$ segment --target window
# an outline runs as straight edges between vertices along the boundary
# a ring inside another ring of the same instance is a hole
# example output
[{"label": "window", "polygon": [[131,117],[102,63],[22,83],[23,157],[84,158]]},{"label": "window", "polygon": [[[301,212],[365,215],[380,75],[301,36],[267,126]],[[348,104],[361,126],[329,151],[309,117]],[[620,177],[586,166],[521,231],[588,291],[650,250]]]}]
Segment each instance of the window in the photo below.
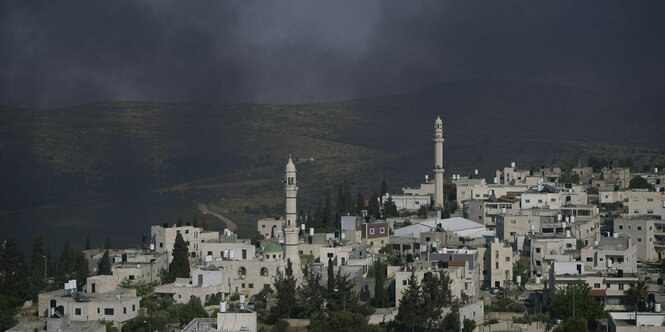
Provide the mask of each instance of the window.
[{"label": "window", "polygon": [[505,257],[505,261],[508,262],[510,261],[510,257],[506,256],[508,257]]},{"label": "window", "polygon": [[104,314],[107,315],[112,315],[110,316],[114,315],[114,309],[112,308],[105,308],[104,310]]},{"label": "window", "polygon": [[542,203],[543,202],[541,198],[540,200],[539,198],[538,203]]},{"label": "window", "polygon": [[127,314],[127,308],[125,307],[123,307],[123,314]]},{"label": "window", "polygon": [[159,243],[160,248],[163,248],[163,243]]},{"label": "window", "polygon": [[620,290],[624,290],[624,284],[618,284],[619,291]]},{"label": "window", "polygon": [[593,258],[591,257],[587,257],[586,260],[588,262],[593,262]]},{"label": "window", "polygon": [[185,234],[189,234],[189,230],[185,230]]},{"label": "window", "polygon": [[637,226],[637,230],[640,231],[642,230],[641,226]]},{"label": "window", "polygon": [[211,256],[213,254],[212,251],[207,251],[207,255]]},{"label": "window", "polygon": [[263,223],[262,228],[265,228],[266,225],[264,224]]},{"label": "window", "polygon": [[253,285],[253,283],[249,283],[249,285],[248,285],[251,290],[254,286]]},{"label": "window", "polygon": [[653,202],[653,198],[648,198],[647,201],[649,202]]},{"label": "window", "polygon": [[526,204],[527,203],[530,203],[530,199],[525,199]]},{"label": "window", "polygon": [[[634,212],[634,214],[639,214],[639,210],[637,209],[635,209]],[[629,228],[630,230],[630,227]]]},{"label": "window", "polygon": [[246,269],[244,267],[240,267],[238,271],[238,275],[241,276],[245,276],[246,274]]},{"label": "window", "polygon": [[594,288],[600,288],[600,283],[595,283],[594,286]]},{"label": "window", "polygon": [[638,242],[642,242],[642,239],[641,238],[637,238]]},{"label": "window", "polygon": [[635,197],[634,200],[634,202],[639,202],[639,198],[637,197]]},{"label": "window", "polygon": [[385,228],[381,227],[380,230],[379,228],[380,234],[384,234],[385,232]]},{"label": "window", "polygon": [[499,268],[499,264],[497,261],[495,264],[495,268],[498,269]]},{"label": "window", "polygon": [[245,287],[245,283],[242,283],[241,286],[244,290]]},{"label": "window", "polygon": [[430,241],[430,237],[426,237],[426,242],[429,242]]},{"label": "window", "polygon": [[75,308],[75,315],[81,315],[81,308]]},{"label": "window", "polygon": [[537,266],[541,266],[541,261],[540,260],[536,260],[535,262]]},{"label": "window", "polygon": [[97,308],[97,314],[100,314],[100,308]]},{"label": "window", "polygon": [[268,276],[268,269],[266,267],[262,267],[264,268],[261,268],[260,273],[261,276]]},{"label": "window", "polygon": [[535,248],[536,253],[541,253],[541,248]]},{"label": "window", "polygon": [[572,244],[570,243],[566,243],[566,248],[572,248]]},{"label": "window", "polygon": [[136,311],[136,306],[134,303],[132,306],[132,311]]},{"label": "window", "polygon": [[402,285],[407,285],[407,280],[403,280],[402,283]]},{"label": "window", "polygon": [[653,210],[647,210],[647,214],[653,214],[654,213]]},{"label": "window", "polygon": [[375,232],[375,231],[372,227],[369,231],[370,234],[374,234]]},{"label": "window", "polygon": [[332,258],[334,256],[333,253],[329,253],[328,252],[327,257]]},{"label": "window", "polygon": [[623,230],[623,225],[619,225],[618,228],[619,230]]},{"label": "window", "polygon": [[511,220],[511,224],[516,224],[516,220]]}]

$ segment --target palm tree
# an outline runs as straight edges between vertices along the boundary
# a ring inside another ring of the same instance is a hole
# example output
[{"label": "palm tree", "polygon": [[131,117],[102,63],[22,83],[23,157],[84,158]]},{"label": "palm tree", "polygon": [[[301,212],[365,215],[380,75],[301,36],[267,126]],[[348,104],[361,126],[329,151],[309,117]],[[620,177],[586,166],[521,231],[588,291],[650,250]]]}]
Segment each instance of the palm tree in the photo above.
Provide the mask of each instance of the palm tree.
[{"label": "palm tree", "polygon": [[633,307],[637,308],[639,302],[647,298],[648,286],[647,288],[646,280],[638,280],[638,281],[630,284],[630,288],[627,292],[629,296],[633,302]]}]

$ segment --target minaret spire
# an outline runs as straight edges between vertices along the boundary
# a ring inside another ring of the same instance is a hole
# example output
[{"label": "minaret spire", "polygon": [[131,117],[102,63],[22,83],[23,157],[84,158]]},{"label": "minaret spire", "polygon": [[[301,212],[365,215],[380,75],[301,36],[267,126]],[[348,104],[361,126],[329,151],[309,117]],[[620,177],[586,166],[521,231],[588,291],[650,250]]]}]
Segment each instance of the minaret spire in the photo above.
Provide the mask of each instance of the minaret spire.
[{"label": "minaret spire", "polygon": [[285,258],[291,261],[295,277],[299,279],[302,274],[301,262],[298,250],[298,235],[299,231],[297,223],[297,209],[296,204],[298,187],[296,177],[296,169],[290,154],[285,169],[285,222],[284,226],[285,242]]},{"label": "minaret spire", "polygon": [[443,144],[444,140],[443,133],[443,122],[439,116],[435,121],[435,128],[434,133],[433,140],[435,144],[434,158],[435,164],[434,166],[435,180],[434,201],[435,207],[443,207],[444,200],[443,187],[444,164],[443,163]]}]

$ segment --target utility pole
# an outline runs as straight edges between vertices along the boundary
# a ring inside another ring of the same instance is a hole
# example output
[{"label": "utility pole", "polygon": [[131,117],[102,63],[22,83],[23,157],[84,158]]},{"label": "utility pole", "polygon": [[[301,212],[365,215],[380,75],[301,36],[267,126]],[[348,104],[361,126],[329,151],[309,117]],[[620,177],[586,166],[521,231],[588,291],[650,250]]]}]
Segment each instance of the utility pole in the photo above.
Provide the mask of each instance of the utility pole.
[{"label": "utility pole", "polygon": [[573,318],[577,317],[576,316],[576,312],[575,297],[575,285],[574,282],[572,286],[573,298]]},{"label": "utility pole", "polygon": [[44,279],[48,278],[47,277],[47,256],[45,255],[43,255],[44,261]]}]

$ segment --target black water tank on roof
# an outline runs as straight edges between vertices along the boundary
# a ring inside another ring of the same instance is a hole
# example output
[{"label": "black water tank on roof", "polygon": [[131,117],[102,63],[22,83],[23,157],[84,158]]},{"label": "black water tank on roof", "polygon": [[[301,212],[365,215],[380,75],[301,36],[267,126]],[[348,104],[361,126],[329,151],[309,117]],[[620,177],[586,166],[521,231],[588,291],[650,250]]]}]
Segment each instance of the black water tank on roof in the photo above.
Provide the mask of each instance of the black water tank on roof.
[{"label": "black water tank on roof", "polygon": [[624,270],[620,269],[618,271],[618,277],[621,278],[623,277],[623,271]]}]

